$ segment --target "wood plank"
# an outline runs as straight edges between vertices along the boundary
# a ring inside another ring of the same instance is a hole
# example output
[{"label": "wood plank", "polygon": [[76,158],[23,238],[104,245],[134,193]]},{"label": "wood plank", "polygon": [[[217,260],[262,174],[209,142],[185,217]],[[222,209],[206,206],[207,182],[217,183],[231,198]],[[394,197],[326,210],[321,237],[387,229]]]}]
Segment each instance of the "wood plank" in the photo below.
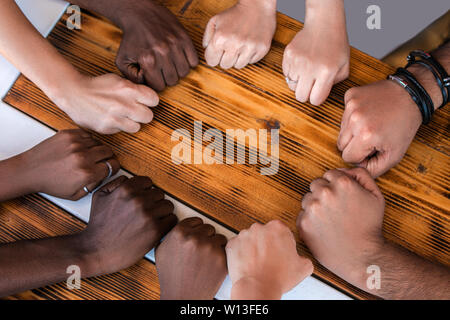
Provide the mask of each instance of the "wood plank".
[{"label": "wood plank", "polygon": [[[148,299],[155,300],[159,299],[160,292],[156,269],[155,265],[147,260],[142,259],[139,263],[125,270],[114,274],[81,280],[81,290],[69,290],[64,282],[3,298],[8,300],[21,299],[33,300],[42,299],[68,299],[72,300],[91,299]],[[70,214],[61,209],[39,195],[32,195],[0,204],[0,245],[15,241],[27,239],[36,239],[76,233],[84,229],[85,224]]]},{"label": "wood plank", "polygon": [[[271,52],[262,62],[241,71],[226,71],[206,66],[201,53],[201,65],[175,87],[167,89],[162,93],[160,107],[155,109],[155,121],[136,135],[96,136],[114,148],[124,168],[135,174],[150,176],[157,185],[176,198],[235,230],[246,228],[255,221],[264,222],[277,218],[287,223],[296,234],[295,219],[300,209],[302,195],[308,191],[310,182],[328,169],[345,166],[335,146],[343,109],[343,97],[347,88],[385,78],[392,68],[352,48],[351,73],[350,79],[336,86],[327,102],[321,107],[298,103],[287,87],[280,68],[283,48],[303,25],[279,13],[277,31]],[[387,199],[386,216],[384,230],[386,237],[426,257],[449,265],[449,210],[450,206],[448,180],[449,172],[448,107],[438,112],[431,124],[421,129],[402,163],[377,181]],[[203,120],[204,129],[216,128],[223,132],[229,128],[256,129],[280,126],[280,171],[275,176],[260,176],[260,166],[240,165],[173,165],[170,156],[174,143],[169,139],[174,129],[185,128],[193,134],[193,120]],[[93,75],[118,71],[113,63],[121,38],[121,31],[98,16],[83,12],[83,31],[69,31],[65,26],[65,16],[48,38],[80,71]],[[25,77],[21,77],[5,99],[6,102],[57,130],[76,126],[49,99]],[[178,16],[193,38],[199,53],[203,52],[201,41],[204,26],[210,16],[231,5],[232,1],[172,1],[163,1]],[[356,289],[318,265],[316,276],[356,297],[364,298],[371,297]],[[299,241],[299,250],[309,256],[307,249]]]}]

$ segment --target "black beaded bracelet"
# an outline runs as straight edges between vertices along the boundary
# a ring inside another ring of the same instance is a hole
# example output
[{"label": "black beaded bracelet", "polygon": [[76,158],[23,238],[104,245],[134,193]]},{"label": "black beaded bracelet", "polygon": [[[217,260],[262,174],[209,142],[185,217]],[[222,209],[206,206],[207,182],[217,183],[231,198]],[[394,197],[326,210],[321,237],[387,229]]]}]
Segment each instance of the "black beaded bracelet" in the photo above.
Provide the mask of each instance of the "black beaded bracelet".
[{"label": "black beaded bracelet", "polygon": [[427,92],[414,76],[414,75],[407,70],[403,68],[398,68],[396,74],[396,75],[400,75],[404,77],[408,81],[410,86],[419,94],[422,106],[425,111],[426,118],[425,116],[422,123],[427,124],[431,121],[431,118],[434,112],[434,104],[431,98]]}]

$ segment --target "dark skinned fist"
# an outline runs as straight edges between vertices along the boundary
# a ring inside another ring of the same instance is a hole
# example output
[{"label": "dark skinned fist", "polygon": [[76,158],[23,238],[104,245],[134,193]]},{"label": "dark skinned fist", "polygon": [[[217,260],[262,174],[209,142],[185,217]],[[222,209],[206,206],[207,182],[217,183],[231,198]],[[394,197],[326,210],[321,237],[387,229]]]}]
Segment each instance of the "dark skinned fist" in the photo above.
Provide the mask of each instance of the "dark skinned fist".
[{"label": "dark skinned fist", "polygon": [[166,235],[177,223],[177,219],[173,212],[174,208],[172,203],[164,199],[164,194],[160,189],[152,188],[152,181],[146,177],[136,177],[129,179],[122,176],[103,187],[94,194],[89,225],[79,236],[82,248],[84,248],[85,256],[91,269],[90,274],[100,275],[119,271],[136,263],[158,244],[162,237]]},{"label": "dark skinned fist", "polygon": [[209,300],[213,299],[226,277],[227,271],[225,247],[227,240],[223,235],[216,234],[214,226],[204,224],[200,218],[190,218],[182,221],[170,232],[161,244],[156,251],[156,265],[159,277],[161,289],[161,300]]},{"label": "dark skinned fist", "polygon": [[145,84],[160,92],[167,86],[173,86],[182,78],[188,75],[191,68],[198,66],[198,56],[192,41],[179,21],[168,9],[151,1],[140,0],[142,1],[126,1],[134,3],[126,6],[121,25],[124,35],[117,57],[116,62],[119,69],[127,78],[136,83]]}]

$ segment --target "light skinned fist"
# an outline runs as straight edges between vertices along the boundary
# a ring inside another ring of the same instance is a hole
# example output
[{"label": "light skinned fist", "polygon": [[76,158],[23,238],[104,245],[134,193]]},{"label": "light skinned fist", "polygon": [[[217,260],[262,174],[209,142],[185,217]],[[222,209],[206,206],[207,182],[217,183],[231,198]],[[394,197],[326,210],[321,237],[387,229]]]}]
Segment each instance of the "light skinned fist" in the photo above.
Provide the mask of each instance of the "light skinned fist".
[{"label": "light skinned fist", "polygon": [[219,65],[224,69],[228,69],[234,67],[238,69],[243,68],[249,64],[254,64],[266,56],[270,49],[272,40],[276,29],[276,0],[240,0],[236,5],[211,18],[206,28],[203,41],[206,62],[213,67]]},{"label": "light skinned fist", "polygon": [[405,89],[390,80],[385,80],[379,82],[348,90],[345,96],[345,110],[342,120],[341,129],[338,141],[338,147],[342,154],[342,160],[367,169],[373,177],[378,177],[399,163],[407,151],[422,122],[421,113]]},{"label": "light skinned fist", "polygon": [[113,74],[108,74],[97,77],[80,76],[81,78],[75,81],[68,82],[67,87],[62,90],[55,96],[50,98],[65,111],[74,122],[83,127],[97,132],[103,134],[113,134],[123,131],[129,133],[135,133],[139,131],[142,124],[147,124],[151,122],[153,118],[153,112],[148,108],[158,105],[159,101],[159,97],[153,90],[146,86],[137,84]]},{"label": "light skinned fist", "polygon": [[310,260],[298,255],[294,236],[288,227],[278,220],[274,220],[265,225],[256,223],[247,230],[241,231],[239,235],[229,241],[226,247],[227,258],[229,274],[233,285],[231,299],[280,299],[282,295],[296,286],[313,272],[313,266]]},{"label": "light skinned fist", "polygon": [[312,181],[310,188],[311,192],[304,196],[302,202],[302,209],[297,220],[297,225],[300,235],[314,256],[322,265],[350,283],[358,286],[365,281],[368,263],[381,249],[384,244],[382,230],[385,202],[381,192],[367,170],[361,168],[333,170],[326,172],[323,177]]},{"label": "light skinned fist", "polygon": [[295,92],[296,99],[303,103],[309,102],[314,105],[319,105],[325,102],[331,91],[333,85],[346,79],[349,74],[350,48],[346,31],[346,26],[344,9],[342,0],[334,0],[328,4],[329,1],[307,1],[306,19],[304,27],[285,49],[283,61],[283,71],[290,89]]}]

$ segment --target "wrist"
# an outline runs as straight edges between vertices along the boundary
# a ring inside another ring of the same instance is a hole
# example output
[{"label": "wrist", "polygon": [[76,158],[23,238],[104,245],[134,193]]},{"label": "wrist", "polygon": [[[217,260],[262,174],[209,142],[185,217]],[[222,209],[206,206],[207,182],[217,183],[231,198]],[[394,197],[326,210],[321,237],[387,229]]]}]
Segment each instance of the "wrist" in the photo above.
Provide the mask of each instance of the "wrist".
[{"label": "wrist", "polygon": [[394,96],[399,97],[397,101],[408,101],[405,104],[401,103],[402,105],[406,105],[410,106],[404,111],[408,114],[402,113],[402,121],[409,120],[412,127],[416,128],[418,130],[421,125],[423,121],[421,112],[419,108],[405,88],[404,88],[399,84],[391,80],[385,80],[388,87],[389,92],[395,92]]},{"label": "wrist", "polygon": [[341,24],[343,23],[345,28],[345,11],[344,4],[343,0],[307,0],[305,4],[306,10],[305,25],[315,22],[320,21],[321,23],[325,23],[329,26],[330,24],[334,26],[338,23]]},{"label": "wrist", "polygon": [[256,278],[252,277],[243,277],[234,283],[232,287],[231,294],[231,300],[277,300],[281,299],[283,293],[281,289],[276,285],[270,284],[269,281],[260,280]]},{"label": "wrist", "polygon": [[417,80],[423,87],[427,92],[431,98],[433,102],[436,111],[441,105],[443,101],[443,97],[440,89],[433,74],[425,67],[421,65],[415,64],[411,66],[406,70],[412,73]]},{"label": "wrist", "polygon": [[44,91],[53,102],[62,110],[67,113],[70,113],[71,103],[71,97],[72,97],[80,92],[83,94],[83,89],[80,90],[81,86],[85,85],[90,78],[90,77],[82,74],[76,70],[74,72],[69,74],[57,85],[52,86]]},{"label": "wrist", "polygon": [[35,182],[28,174],[30,168],[28,167],[25,154],[22,154],[0,162],[0,201],[2,201],[38,192]]},{"label": "wrist", "polygon": [[129,28],[134,26],[138,23],[136,32],[140,32],[141,31],[139,23],[139,19],[137,19],[136,14],[140,14],[143,12],[147,14],[149,13],[151,9],[155,10],[158,5],[152,0],[129,0],[125,1],[119,0],[116,5],[114,1],[112,8],[107,12],[106,16],[124,32],[126,32]]},{"label": "wrist", "polygon": [[245,5],[246,6],[253,7],[256,5],[261,8],[268,11],[272,12],[276,12],[277,6],[277,0],[239,0],[239,4]]},{"label": "wrist", "polygon": [[101,268],[103,264],[100,255],[92,246],[92,240],[87,235],[85,230],[81,232],[67,237],[66,244],[75,260],[78,261],[80,268],[82,271],[83,277],[89,277],[101,275],[107,272]]}]

